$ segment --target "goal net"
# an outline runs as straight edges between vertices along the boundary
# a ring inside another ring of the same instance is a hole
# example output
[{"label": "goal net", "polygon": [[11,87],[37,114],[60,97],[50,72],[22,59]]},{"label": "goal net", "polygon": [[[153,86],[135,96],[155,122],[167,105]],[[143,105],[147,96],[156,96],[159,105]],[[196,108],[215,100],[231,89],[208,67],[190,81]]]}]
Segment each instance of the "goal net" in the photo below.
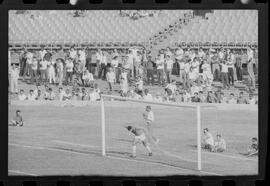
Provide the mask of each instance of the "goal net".
[{"label": "goal net", "polygon": [[152,136],[158,139],[158,142],[148,138],[149,146],[153,154],[152,156],[149,156],[147,150],[142,143],[137,143],[136,156],[136,161],[152,162],[175,167],[180,167],[188,169],[198,170],[202,170],[201,161],[201,106],[194,104],[181,104],[153,102],[132,99],[109,95],[101,95],[101,108],[102,154],[103,156],[116,157],[120,159],[131,159],[133,152],[133,145],[134,135],[124,127],[131,126],[138,128],[143,128],[148,135],[148,130],[144,114],[147,114],[146,110],[146,106],[151,106],[151,110],[154,115],[154,120],[151,124],[152,128]]}]

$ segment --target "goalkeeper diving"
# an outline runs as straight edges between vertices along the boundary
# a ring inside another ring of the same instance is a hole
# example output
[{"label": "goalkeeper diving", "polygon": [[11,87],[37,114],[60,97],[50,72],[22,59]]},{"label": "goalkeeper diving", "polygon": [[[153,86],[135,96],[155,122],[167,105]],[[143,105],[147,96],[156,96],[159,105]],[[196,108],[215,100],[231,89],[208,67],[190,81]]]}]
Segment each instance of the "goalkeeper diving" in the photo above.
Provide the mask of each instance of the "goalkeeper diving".
[{"label": "goalkeeper diving", "polygon": [[152,156],[152,152],[149,146],[149,144],[147,140],[148,133],[147,135],[146,131],[142,128],[137,128],[132,126],[129,126],[125,127],[126,129],[135,135],[133,142],[132,149],[132,155],[131,157],[135,158],[136,156],[136,147],[138,143],[142,143],[145,148],[147,149],[149,157],[150,156]]}]

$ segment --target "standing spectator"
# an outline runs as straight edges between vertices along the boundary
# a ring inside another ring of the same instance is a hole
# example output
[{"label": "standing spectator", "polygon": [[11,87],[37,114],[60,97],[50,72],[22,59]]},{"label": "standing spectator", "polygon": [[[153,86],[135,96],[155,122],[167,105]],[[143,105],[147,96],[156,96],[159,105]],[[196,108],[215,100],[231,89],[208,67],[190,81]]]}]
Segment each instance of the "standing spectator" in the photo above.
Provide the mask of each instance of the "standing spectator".
[{"label": "standing spectator", "polygon": [[120,95],[124,97],[128,96],[127,95],[128,89],[128,81],[126,77],[125,79],[122,75],[120,78]]},{"label": "standing spectator", "polygon": [[76,51],[74,46],[71,46],[69,52],[69,56],[73,63],[76,63],[76,60],[78,56],[77,55],[77,51]]},{"label": "standing spectator", "polygon": [[118,55],[114,53],[113,56],[111,63],[111,66],[113,70],[115,73],[116,78],[116,82],[119,83],[120,74],[119,63],[119,53]]},{"label": "standing spectator", "polygon": [[100,58],[100,68],[98,77],[103,79],[104,80],[106,79],[107,69],[107,58],[103,50]]},{"label": "standing spectator", "polygon": [[72,82],[73,70],[74,65],[72,61],[72,58],[68,58],[66,62],[66,84],[68,85]]},{"label": "standing spectator", "polygon": [[10,90],[11,94],[15,93],[16,95],[18,92],[18,84],[19,72],[17,68],[16,67],[15,62],[14,64],[13,62],[12,67],[10,71]]},{"label": "standing spectator", "polygon": [[249,86],[250,90],[255,90],[256,85],[255,80],[255,76],[253,66],[252,58],[251,58],[248,60],[247,69],[249,77]]},{"label": "standing spectator", "polygon": [[221,64],[221,79],[223,86],[223,88],[229,88],[228,75],[228,64],[227,66],[226,61],[223,61]]},{"label": "standing spectator", "polygon": [[[171,78],[173,63],[174,63],[173,60],[172,60],[170,55],[166,55],[165,58],[165,64],[164,68],[167,80],[167,83],[170,83],[171,82]],[[168,50],[167,53],[168,53],[170,54]]]},{"label": "standing spectator", "polygon": [[153,77],[154,71],[154,64],[151,58],[151,56],[148,56],[147,63],[146,63],[147,79],[147,84],[149,85],[153,85],[154,83],[154,75]]},{"label": "standing spectator", "polygon": [[78,51],[78,59],[80,66],[80,68],[84,68],[86,64],[86,52],[84,48]]},{"label": "standing spectator", "polygon": [[26,54],[26,66],[25,67],[23,77],[25,81],[26,79],[24,78],[28,75],[27,74],[31,76],[31,66],[33,57],[33,53],[30,51],[29,50]]},{"label": "standing spectator", "polygon": [[38,60],[36,56],[34,56],[32,62],[31,66],[32,72],[30,73],[32,73],[31,78],[31,82],[32,84],[35,80],[36,84],[38,80],[38,71],[37,73],[38,69]]},{"label": "standing spectator", "polygon": [[240,57],[236,58],[236,65],[235,63],[236,68],[237,80],[241,82],[242,82],[242,61]]},{"label": "standing spectator", "polygon": [[56,79],[58,83],[59,86],[62,86],[63,80],[64,71],[64,67],[63,63],[64,63],[63,59],[59,58],[56,60]]},{"label": "standing spectator", "polygon": [[95,55],[96,59],[97,70],[98,74],[98,78],[100,78],[99,75],[100,69],[101,71],[101,66],[102,54],[102,50],[100,49],[98,49]]},{"label": "standing spectator", "polygon": [[160,86],[163,86],[164,84],[164,60],[162,60],[162,58],[160,54],[159,53],[157,60],[156,59],[157,71],[158,81]]},{"label": "standing spectator", "polygon": [[113,72],[111,66],[108,70],[107,74],[106,75],[106,79],[108,83],[109,87],[109,90],[112,91],[113,89],[113,83],[114,85],[116,81],[115,77],[115,73]]},{"label": "standing spectator", "polygon": [[218,57],[218,53],[217,55],[216,52],[212,58],[211,63],[212,61],[212,73],[214,77],[214,81],[220,81],[220,61]]},{"label": "standing spectator", "polygon": [[233,56],[235,55],[230,54],[228,55],[227,56],[227,60],[228,72],[228,76],[229,84],[233,86],[234,86],[234,58]]},{"label": "standing spectator", "polygon": [[19,75],[22,76],[24,75],[24,72],[26,64],[26,59],[27,61],[26,57],[27,49],[24,47],[21,51],[19,56],[19,60],[20,70]]},{"label": "standing spectator", "polygon": [[241,92],[240,91],[239,96],[237,99],[237,104],[247,104],[247,100],[243,97],[243,92]]},{"label": "standing spectator", "polygon": [[41,83],[45,83],[47,78],[47,73],[46,75],[47,71],[47,61],[44,59],[40,61],[40,79]]},{"label": "standing spectator", "polygon": [[51,57],[47,64],[48,66],[47,70],[48,68],[48,75],[49,83],[51,84],[55,84],[56,83],[55,78],[55,66],[54,68],[55,64],[55,60],[54,62]]}]

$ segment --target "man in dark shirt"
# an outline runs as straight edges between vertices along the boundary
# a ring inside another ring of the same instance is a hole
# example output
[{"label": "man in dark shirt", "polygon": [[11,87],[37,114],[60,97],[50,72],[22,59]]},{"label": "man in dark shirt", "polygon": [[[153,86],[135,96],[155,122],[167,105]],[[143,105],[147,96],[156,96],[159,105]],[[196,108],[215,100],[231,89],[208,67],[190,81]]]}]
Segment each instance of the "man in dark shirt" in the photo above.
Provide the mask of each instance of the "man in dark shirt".
[{"label": "man in dark shirt", "polygon": [[154,75],[153,77],[154,71],[154,64],[151,58],[151,56],[148,56],[148,61],[146,62],[147,78],[147,83],[148,85],[152,84],[153,86],[154,80]]},{"label": "man in dark shirt", "polygon": [[197,92],[195,92],[193,98],[192,96],[192,100],[190,101],[195,102],[201,102],[200,98],[199,97]]},{"label": "man in dark shirt", "polygon": [[243,96],[243,92],[241,92],[240,91],[239,96],[237,99],[237,104],[247,104],[248,102],[247,101]]}]

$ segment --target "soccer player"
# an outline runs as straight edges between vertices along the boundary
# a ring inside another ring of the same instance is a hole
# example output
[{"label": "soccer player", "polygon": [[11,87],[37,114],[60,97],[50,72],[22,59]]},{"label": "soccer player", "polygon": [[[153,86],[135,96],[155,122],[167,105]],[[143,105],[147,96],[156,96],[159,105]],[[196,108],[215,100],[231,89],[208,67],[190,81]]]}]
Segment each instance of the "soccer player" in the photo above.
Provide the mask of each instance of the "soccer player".
[{"label": "soccer player", "polygon": [[203,142],[202,146],[203,148],[208,150],[213,151],[214,147],[214,139],[212,134],[210,133],[208,128],[205,128],[203,131]]},{"label": "soccer player", "polygon": [[222,152],[226,150],[226,142],[221,136],[221,134],[217,134],[216,137],[216,141],[214,143],[214,151],[217,152]]},{"label": "soccer player", "polygon": [[152,124],[154,120],[154,114],[152,110],[150,105],[147,105],[146,108],[146,112],[143,113],[143,117],[146,123],[146,126],[149,138],[150,138],[150,142],[152,139],[156,145],[159,141],[156,137],[153,136],[153,129]]},{"label": "soccer player", "polygon": [[145,130],[141,128],[137,128],[132,126],[128,126],[124,128],[126,128],[126,129],[135,135],[133,142],[132,152],[132,156],[131,157],[135,158],[136,156],[136,146],[138,143],[142,143],[147,150],[148,151],[148,155],[151,156],[152,156],[152,153],[146,138],[147,134]]},{"label": "soccer player", "polygon": [[11,121],[10,125],[13,126],[23,126],[23,121],[22,117],[21,112],[20,110],[16,110],[16,114],[15,118]]}]

